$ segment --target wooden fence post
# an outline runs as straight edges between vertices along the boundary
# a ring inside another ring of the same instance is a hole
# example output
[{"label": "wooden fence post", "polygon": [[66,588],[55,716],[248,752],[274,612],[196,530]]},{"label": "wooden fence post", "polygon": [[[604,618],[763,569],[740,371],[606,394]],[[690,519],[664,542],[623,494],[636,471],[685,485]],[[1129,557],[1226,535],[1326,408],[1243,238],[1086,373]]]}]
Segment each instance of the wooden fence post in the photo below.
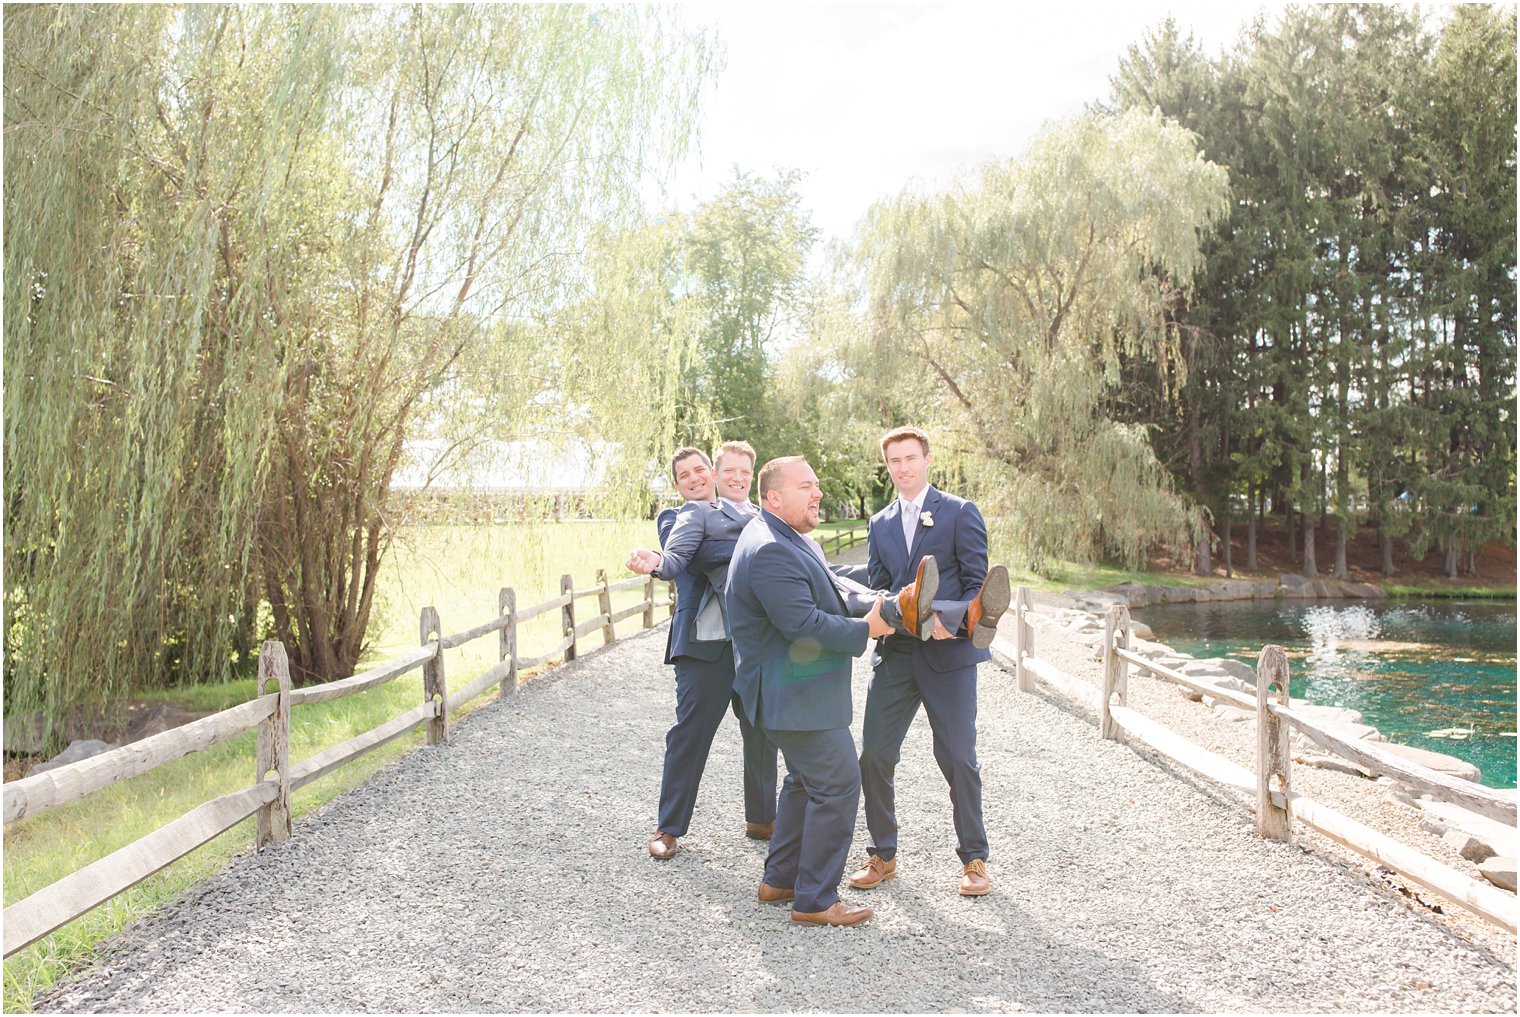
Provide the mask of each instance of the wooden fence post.
[{"label": "wooden fence post", "polygon": [[514,588],[502,588],[499,592],[499,616],[508,619],[499,634],[499,660],[511,660],[509,669],[499,685],[499,697],[517,693],[519,685],[517,666],[516,600]]},{"label": "wooden fence post", "polygon": [[654,626],[655,578],[650,574],[646,577],[645,592],[645,601],[643,615],[642,626],[645,630]]},{"label": "wooden fence post", "polygon": [[604,645],[610,645],[616,639],[612,613],[610,586],[607,574],[605,569],[598,569],[597,574],[597,581],[601,588],[598,599],[599,609],[604,618],[602,629],[604,640]]},{"label": "wooden fence post", "polygon": [[[1273,695],[1279,705],[1289,705],[1289,669],[1284,649],[1276,644],[1264,646],[1259,656],[1256,681],[1257,703],[1257,806],[1256,829],[1263,836],[1287,842],[1292,842],[1292,814],[1286,797],[1289,792],[1291,761],[1288,725],[1267,707]],[[1273,789],[1279,791],[1286,799],[1280,807],[1272,800]],[[1279,778],[1280,785],[1274,789],[1273,777]]]},{"label": "wooden fence post", "polygon": [[673,618],[676,610],[676,602],[675,604],[676,593],[673,581],[667,581],[668,616]]},{"label": "wooden fence post", "polygon": [[279,699],[277,709],[258,725],[255,784],[264,781],[272,769],[276,774],[278,793],[275,799],[258,809],[256,816],[256,850],[289,838],[292,828],[289,801],[289,747],[291,682],[287,655],[280,641],[266,641],[261,646],[258,671],[258,696],[265,695],[270,682],[274,682]]},{"label": "wooden fence post", "polygon": [[[1126,651],[1133,651],[1132,625],[1128,605],[1119,605],[1119,646]],[[1130,667],[1129,662],[1121,659],[1119,663],[1116,684],[1117,700],[1119,705],[1127,705],[1127,684]]]},{"label": "wooden fence post", "polygon": [[576,658],[577,650],[577,638],[575,632],[575,618],[573,581],[571,575],[567,574],[561,576],[561,592],[567,599],[565,604],[562,608],[562,635],[569,639],[569,643],[565,651],[564,661],[568,663]]},{"label": "wooden fence post", "polygon": [[[423,664],[424,702],[436,702],[438,711],[428,724],[427,745],[447,744],[447,699],[443,652],[440,644],[433,657]],[[431,606],[423,607],[420,617],[420,642],[426,647],[432,637],[436,640],[441,639],[440,619],[437,610]]]},{"label": "wooden fence post", "polygon": [[1015,672],[1018,689],[1023,692],[1032,692],[1034,687],[1033,675],[1025,664],[1025,656],[1033,654],[1032,633],[1026,614],[1030,607],[1030,592],[1027,586],[1017,587],[1015,598]]},{"label": "wooden fence post", "polygon": [[1127,664],[1114,651],[1120,645],[1129,650],[1129,635],[1130,625],[1127,607],[1112,604],[1105,620],[1103,685],[1100,706],[1100,736],[1108,740],[1121,740],[1120,727],[1110,713],[1111,700],[1117,692],[1118,705],[1124,705],[1127,697]]}]

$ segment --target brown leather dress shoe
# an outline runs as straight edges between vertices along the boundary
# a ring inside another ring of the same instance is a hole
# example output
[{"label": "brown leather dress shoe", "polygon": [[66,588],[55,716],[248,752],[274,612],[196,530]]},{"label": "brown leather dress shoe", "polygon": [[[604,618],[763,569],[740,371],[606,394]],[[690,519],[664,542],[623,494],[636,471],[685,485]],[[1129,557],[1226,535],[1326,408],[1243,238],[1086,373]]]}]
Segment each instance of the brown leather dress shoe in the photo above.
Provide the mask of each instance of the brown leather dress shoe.
[{"label": "brown leather dress shoe", "polygon": [[921,560],[914,581],[897,594],[897,603],[902,620],[902,626],[911,635],[915,635],[922,640],[931,639],[934,629],[935,617],[931,604],[940,584],[937,563],[932,555],[925,555]]},{"label": "brown leather dress shoe", "polygon": [[987,874],[984,861],[980,859],[974,859],[964,865],[964,873],[959,884],[959,893],[964,896],[981,896],[990,892],[990,881]]},{"label": "brown leather dress shoe", "polygon": [[678,852],[677,838],[667,833],[657,831],[651,838],[648,845],[649,854],[657,860],[668,860]]},{"label": "brown leather dress shoe", "polygon": [[989,569],[981,589],[968,606],[966,616],[967,631],[974,646],[984,648],[990,646],[996,634],[998,620],[1005,613],[1011,602],[1011,591],[1008,571],[1004,565],[996,564]]},{"label": "brown leather dress shoe", "polygon": [[774,887],[762,881],[759,885],[757,896],[759,902],[767,904],[778,904],[790,902],[795,899],[795,893],[793,889]]},{"label": "brown leather dress shoe", "polygon": [[882,883],[895,878],[897,865],[896,860],[884,861],[876,855],[869,855],[866,864],[851,875],[847,885],[855,889],[874,889]]},{"label": "brown leather dress shoe", "polygon": [[746,822],[745,827],[745,833],[748,838],[758,840],[770,840],[774,831],[774,821],[766,824]]},{"label": "brown leather dress shoe", "polygon": [[849,926],[859,924],[873,917],[874,911],[869,907],[848,907],[841,901],[837,901],[829,908],[820,912],[806,913],[792,910],[790,920],[818,925],[837,926]]}]

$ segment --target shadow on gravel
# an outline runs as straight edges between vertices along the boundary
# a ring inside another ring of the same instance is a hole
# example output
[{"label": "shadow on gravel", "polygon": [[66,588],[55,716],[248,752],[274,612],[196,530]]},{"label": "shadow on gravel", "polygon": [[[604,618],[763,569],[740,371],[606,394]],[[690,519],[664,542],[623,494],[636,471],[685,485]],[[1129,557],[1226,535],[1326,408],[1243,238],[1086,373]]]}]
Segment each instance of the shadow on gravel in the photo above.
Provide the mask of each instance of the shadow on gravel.
[{"label": "shadow on gravel", "polygon": [[[755,1000],[760,1008],[781,1011],[866,1012],[1200,1012],[1195,1003],[1154,983],[1148,973],[1134,965],[1048,936],[1011,896],[995,894],[973,901],[937,889],[934,896],[908,886],[888,887],[868,895],[846,892],[849,903],[869,902],[878,912],[872,923],[853,929],[822,929],[786,924],[783,949],[766,949],[761,958],[773,990]],[[788,918],[778,907],[777,924]]]}]

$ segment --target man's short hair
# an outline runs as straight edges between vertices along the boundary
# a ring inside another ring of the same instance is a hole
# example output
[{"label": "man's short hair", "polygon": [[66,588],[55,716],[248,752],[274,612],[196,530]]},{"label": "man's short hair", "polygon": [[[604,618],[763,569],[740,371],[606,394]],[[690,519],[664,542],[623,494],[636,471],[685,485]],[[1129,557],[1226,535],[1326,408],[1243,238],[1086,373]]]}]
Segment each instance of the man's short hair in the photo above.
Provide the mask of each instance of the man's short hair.
[{"label": "man's short hair", "polygon": [[891,430],[880,439],[880,448],[885,461],[888,447],[892,443],[916,438],[921,444],[923,456],[928,457],[930,450],[929,436],[921,429],[911,426],[903,426]]},{"label": "man's short hair", "polygon": [[760,470],[758,479],[759,495],[762,499],[779,485],[779,475],[785,467],[798,462],[805,462],[805,457],[794,455],[775,458],[767,462]]},{"label": "man's short hair", "polygon": [[714,463],[716,468],[721,468],[721,462],[725,455],[732,454],[742,454],[748,457],[753,469],[756,459],[755,449],[748,442],[741,440],[725,441],[719,448],[714,456]]},{"label": "man's short hair", "polygon": [[678,463],[692,456],[698,456],[710,469],[712,465],[705,452],[695,447],[687,446],[676,450],[671,459],[670,466],[672,481],[676,481],[676,474]]}]

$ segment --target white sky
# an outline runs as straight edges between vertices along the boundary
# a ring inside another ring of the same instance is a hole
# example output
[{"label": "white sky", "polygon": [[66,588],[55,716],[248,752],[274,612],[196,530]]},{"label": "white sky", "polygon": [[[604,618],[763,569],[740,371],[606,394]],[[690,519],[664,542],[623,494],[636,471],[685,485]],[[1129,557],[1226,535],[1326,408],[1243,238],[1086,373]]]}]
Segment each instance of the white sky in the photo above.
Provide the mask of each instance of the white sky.
[{"label": "white sky", "polygon": [[818,251],[831,239],[847,239],[870,204],[911,184],[944,185],[960,172],[1023,152],[1044,124],[1080,113],[1086,104],[1108,98],[1109,80],[1127,49],[1169,14],[1212,55],[1234,45],[1241,29],[1262,11],[1274,20],[1278,5],[1136,1],[1132,3],[778,4],[682,4],[682,21],[716,28],[727,52],[726,66],[705,98],[698,151],[685,161],[671,181],[664,207],[685,210],[716,194],[733,175],[733,165],[768,177],[778,168],[801,169],[803,202],[820,231]]}]

